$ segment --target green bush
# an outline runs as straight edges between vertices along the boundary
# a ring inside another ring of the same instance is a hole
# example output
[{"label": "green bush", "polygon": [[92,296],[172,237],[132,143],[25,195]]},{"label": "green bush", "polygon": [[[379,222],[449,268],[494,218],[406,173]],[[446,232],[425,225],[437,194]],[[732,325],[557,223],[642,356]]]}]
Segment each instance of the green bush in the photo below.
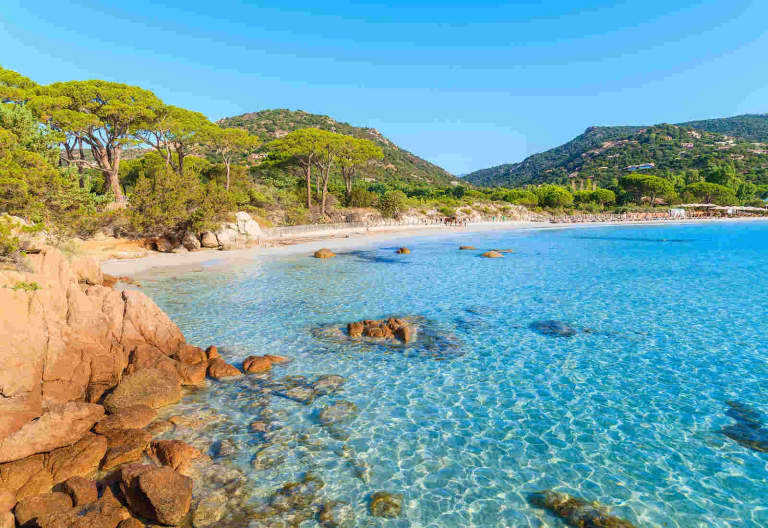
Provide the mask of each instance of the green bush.
[{"label": "green bush", "polygon": [[442,206],[438,208],[438,212],[447,217],[451,217],[455,215],[456,213],[456,209],[448,206]]},{"label": "green bush", "polygon": [[407,197],[403,192],[398,190],[399,191],[389,191],[379,197],[376,207],[377,207],[385,218],[393,218],[395,217],[405,210],[407,203]]},{"label": "green bush", "polygon": [[13,221],[7,216],[0,216],[0,261],[14,261],[18,259],[21,253],[21,249],[19,237],[15,234],[16,230]]},{"label": "green bush", "polygon": [[375,193],[364,188],[356,187],[358,188],[353,188],[349,196],[346,201],[346,207],[352,207],[363,208],[372,207],[376,204],[378,197]]}]

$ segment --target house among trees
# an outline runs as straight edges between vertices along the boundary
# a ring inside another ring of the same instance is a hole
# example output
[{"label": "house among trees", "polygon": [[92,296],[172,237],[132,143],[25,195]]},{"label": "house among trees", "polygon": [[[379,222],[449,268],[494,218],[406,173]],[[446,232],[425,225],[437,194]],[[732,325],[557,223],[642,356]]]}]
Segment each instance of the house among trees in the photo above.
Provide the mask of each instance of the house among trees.
[{"label": "house among trees", "polygon": [[625,170],[633,171],[646,170],[655,168],[655,163],[653,162],[647,162],[649,163],[645,163],[636,165],[632,165],[625,167]]}]

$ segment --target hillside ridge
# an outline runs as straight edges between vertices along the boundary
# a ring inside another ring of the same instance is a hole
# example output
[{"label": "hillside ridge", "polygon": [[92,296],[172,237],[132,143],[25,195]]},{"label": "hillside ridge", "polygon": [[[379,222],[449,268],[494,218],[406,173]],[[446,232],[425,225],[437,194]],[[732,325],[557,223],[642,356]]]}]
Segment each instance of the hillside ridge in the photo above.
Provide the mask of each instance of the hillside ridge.
[{"label": "hillside ridge", "polygon": [[[654,163],[654,169],[665,170],[701,169],[711,162],[736,164],[743,173],[764,170],[764,159],[754,159],[763,155],[760,151],[768,149],[761,143],[768,143],[768,114],[748,114],[735,117],[685,122],[677,125],[625,126],[591,126],[578,136],[560,146],[530,156],[520,162],[500,165],[472,172],[463,178],[469,183],[482,186],[517,186],[546,183],[567,183],[570,177],[587,177],[606,182],[625,173],[627,168],[636,164]],[[700,137],[692,136],[688,131],[696,132]]]},{"label": "hillside ridge", "polygon": [[236,127],[246,129],[252,134],[259,136],[264,144],[297,129],[313,127],[369,140],[381,147],[384,153],[384,159],[369,170],[367,176],[375,181],[400,180],[411,183],[421,182],[446,185],[457,178],[444,169],[421,158],[397,145],[375,128],[355,126],[345,122],[340,122],[326,115],[308,113],[302,110],[276,109],[256,111],[220,119],[217,123],[223,127]]}]

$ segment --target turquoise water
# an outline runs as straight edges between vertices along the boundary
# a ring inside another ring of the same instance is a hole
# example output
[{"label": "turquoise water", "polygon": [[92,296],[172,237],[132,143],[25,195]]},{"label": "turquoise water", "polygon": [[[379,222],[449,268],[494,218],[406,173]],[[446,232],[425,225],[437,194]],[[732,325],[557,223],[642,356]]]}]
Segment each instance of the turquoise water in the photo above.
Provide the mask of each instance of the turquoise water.
[{"label": "turquoise water", "polygon": [[[341,254],[326,262],[303,255],[259,257],[236,268],[213,264],[183,271],[164,271],[143,278],[146,292],[179,324],[191,343],[220,345],[227,360],[236,364],[249,354],[280,354],[296,360],[274,370],[271,377],[337,374],[347,379],[342,389],[306,405],[265,393],[262,379],[215,383],[188,404],[214,410],[226,420],[211,430],[215,440],[227,439],[237,448],[230,461],[253,478],[254,502],[309,470],[326,482],[321,497],[349,502],[355,510],[355,526],[420,527],[558,527],[562,521],[529,505],[529,493],[550,488],[610,506],[612,513],[641,526],[690,527],[768,527],[768,454],[748,448],[720,432],[730,426],[766,441],[767,424],[738,422],[728,400],[768,415],[768,224],[744,223],[496,232],[413,238]],[[350,343],[318,335],[319,327],[393,315],[422,316],[422,340],[406,348]],[[392,521],[368,516],[367,496],[378,489],[405,494],[403,516]],[[318,410],[337,401],[352,401],[360,411],[341,434],[319,425]],[[284,451],[276,465],[256,470],[250,461],[268,439]],[[540,320],[564,321],[578,332],[572,337],[545,336],[529,326]],[[477,252],[456,250],[460,244],[516,250],[502,259],[482,259]],[[265,435],[250,432],[248,426],[266,406],[273,431]],[[394,255],[400,244],[411,248],[411,255]]]}]

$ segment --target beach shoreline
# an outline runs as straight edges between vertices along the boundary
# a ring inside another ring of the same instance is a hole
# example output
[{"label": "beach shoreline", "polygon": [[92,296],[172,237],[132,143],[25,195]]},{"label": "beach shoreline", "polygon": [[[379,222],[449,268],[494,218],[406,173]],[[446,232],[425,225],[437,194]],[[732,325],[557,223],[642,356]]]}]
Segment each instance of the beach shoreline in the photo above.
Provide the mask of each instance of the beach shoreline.
[{"label": "beach shoreline", "polygon": [[408,225],[383,228],[336,230],[327,234],[302,237],[267,239],[264,244],[248,248],[228,250],[208,249],[183,254],[152,252],[144,256],[128,259],[109,259],[102,262],[101,267],[104,273],[117,276],[131,276],[157,268],[177,268],[214,262],[219,263],[231,263],[246,262],[261,256],[282,256],[298,254],[310,254],[320,248],[328,248],[335,251],[341,251],[374,245],[406,238],[483,233],[498,231],[526,231],[582,228],[701,224],[706,223],[744,223],[768,220],[762,217],[740,217],[736,218],[721,218],[609,222],[571,222],[563,223],[516,221],[504,222],[491,222],[470,224],[465,227],[436,225],[430,226]]}]

